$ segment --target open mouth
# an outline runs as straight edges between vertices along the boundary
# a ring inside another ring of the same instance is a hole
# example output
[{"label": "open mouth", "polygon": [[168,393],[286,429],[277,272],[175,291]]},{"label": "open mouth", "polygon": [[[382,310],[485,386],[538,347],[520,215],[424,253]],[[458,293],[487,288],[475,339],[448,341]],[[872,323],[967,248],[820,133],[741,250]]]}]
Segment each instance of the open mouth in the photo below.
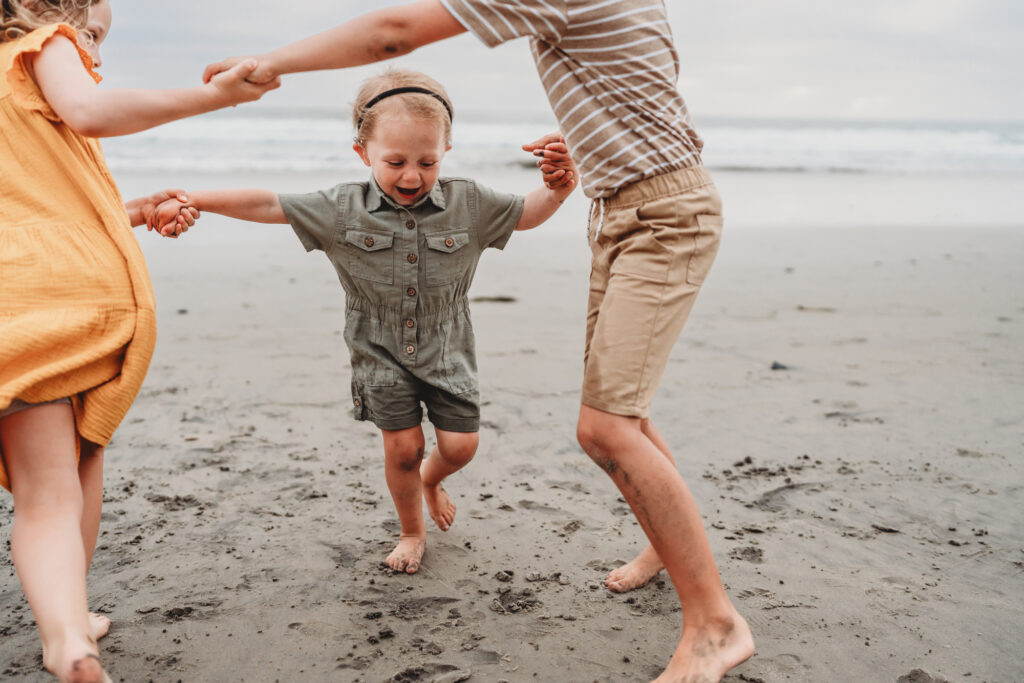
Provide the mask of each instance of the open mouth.
[{"label": "open mouth", "polygon": [[405,198],[412,198],[416,196],[419,192],[419,188],[412,189],[400,187],[396,186],[395,188],[399,195]]}]

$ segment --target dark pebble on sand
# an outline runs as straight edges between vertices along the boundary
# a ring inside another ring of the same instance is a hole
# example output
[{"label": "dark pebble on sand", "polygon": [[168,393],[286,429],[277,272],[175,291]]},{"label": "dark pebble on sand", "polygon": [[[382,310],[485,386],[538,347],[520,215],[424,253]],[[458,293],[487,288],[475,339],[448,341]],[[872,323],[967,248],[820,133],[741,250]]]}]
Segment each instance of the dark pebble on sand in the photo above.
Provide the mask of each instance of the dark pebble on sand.
[{"label": "dark pebble on sand", "polygon": [[379,619],[383,616],[382,612],[378,611],[372,611],[365,614],[364,618],[374,620]]},{"label": "dark pebble on sand", "polygon": [[776,361],[772,363],[770,370],[775,371],[788,370],[789,368],[788,366],[782,363]]},{"label": "dark pebble on sand", "polygon": [[177,314],[180,315],[185,315],[189,313],[188,309],[186,309],[182,308],[177,310]]},{"label": "dark pebble on sand", "polygon": [[508,582],[512,580],[514,572],[506,570],[498,571],[494,576],[494,578],[502,582]]}]

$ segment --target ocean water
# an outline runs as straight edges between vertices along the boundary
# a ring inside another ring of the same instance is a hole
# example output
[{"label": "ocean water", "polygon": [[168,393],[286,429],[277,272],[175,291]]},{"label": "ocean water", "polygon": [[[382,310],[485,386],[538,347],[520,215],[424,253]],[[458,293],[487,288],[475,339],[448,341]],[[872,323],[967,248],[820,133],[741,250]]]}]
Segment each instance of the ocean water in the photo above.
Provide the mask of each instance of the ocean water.
[{"label": "ocean water", "polygon": [[[966,123],[803,121],[711,118],[697,123],[705,142],[704,161],[713,170],[756,172],[902,173],[1024,173],[1024,123]],[[114,170],[297,171],[347,171],[360,166],[351,149],[351,123],[347,118],[325,111],[230,110],[177,122],[129,137],[105,141],[109,164]],[[454,148],[446,162],[466,169],[530,162],[518,147],[551,129],[548,119],[505,121],[478,115],[459,119],[453,130]]]},{"label": "ocean water", "polygon": [[[1024,226],[1024,123],[976,123],[801,121],[710,118],[696,123],[705,140],[704,163],[713,171],[726,199],[731,224],[742,226],[856,226],[866,224],[923,227],[977,224],[988,226]],[[128,137],[104,140],[108,161],[118,181],[138,175],[189,179],[200,173],[226,177],[309,178],[311,191],[341,180],[363,179],[368,172],[353,152],[351,122],[334,111],[316,110],[233,109],[177,122]],[[490,179],[518,178],[509,191],[521,191],[533,185],[533,159],[519,147],[554,128],[549,116],[508,120],[472,111],[461,113],[453,129],[453,149],[445,159],[444,174]]]}]

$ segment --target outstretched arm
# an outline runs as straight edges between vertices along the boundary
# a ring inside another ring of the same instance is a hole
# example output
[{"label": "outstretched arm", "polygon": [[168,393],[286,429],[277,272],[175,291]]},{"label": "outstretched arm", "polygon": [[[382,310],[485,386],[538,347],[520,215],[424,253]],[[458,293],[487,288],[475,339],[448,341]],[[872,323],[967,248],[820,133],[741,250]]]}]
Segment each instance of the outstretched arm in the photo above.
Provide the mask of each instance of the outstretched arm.
[{"label": "outstretched arm", "polygon": [[46,100],[63,122],[80,134],[91,137],[107,137],[131,134],[175,120],[258,99],[266,92],[277,87],[280,83],[274,79],[261,86],[245,81],[256,67],[255,61],[246,60],[202,86],[184,89],[160,90],[122,89],[106,90],[100,89],[83,66],[76,47],[67,37],[60,35],[49,39],[43,50],[32,58],[31,68]]},{"label": "outstretched arm", "polygon": [[264,223],[288,223],[287,218],[284,213],[278,194],[268,190],[256,189],[228,189],[191,192],[187,194],[187,201],[183,202],[176,197],[168,199],[158,206],[148,215],[146,221],[149,228],[158,230],[167,237],[173,231],[176,217],[182,208],[193,208],[201,212],[210,212],[245,221]]},{"label": "outstretched arm", "polygon": [[554,214],[578,183],[578,172],[562,136],[556,133],[547,136],[536,142],[523,146],[523,150],[530,151],[538,158],[537,166],[541,169],[544,185],[530,192],[525,199],[523,211],[514,230],[527,230],[539,226]]},{"label": "outstretched arm", "polygon": [[[358,17],[329,30],[254,58],[260,65],[248,78],[252,83],[266,83],[284,74],[364,65],[404,55],[422,46],[465,32],[465,27],[437,0],[418,0],[409,4],[377,10]],[[216,75],[235,66],[245,58],[230,58],[208,66],[204,72],[203,80],[208,83]]]}]

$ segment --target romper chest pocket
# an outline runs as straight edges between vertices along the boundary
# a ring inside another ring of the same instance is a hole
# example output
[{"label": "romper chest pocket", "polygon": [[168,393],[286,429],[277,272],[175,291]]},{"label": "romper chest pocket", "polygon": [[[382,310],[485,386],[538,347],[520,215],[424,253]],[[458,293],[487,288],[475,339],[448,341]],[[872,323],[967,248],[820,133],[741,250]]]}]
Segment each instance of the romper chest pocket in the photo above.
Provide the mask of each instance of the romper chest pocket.
[{"label": "romper chest pocket", "polygon": [[394,252],[393,248],[394,235],[389,233],[380,233],[357,229],[347,229],[345,236],[345,241],[349,246],[349,272],[354,277],[382,284],[392,284],[394,280]]},{"label": "romper chest pocket", "polygon": [[470,241],[468,232],[456,232],[438,235],[427,235],[426,240],[426,282],[428,286],[437,286],[450,284],[458,280],[464,275],[469,263],[470,250],[468,246]]}]

